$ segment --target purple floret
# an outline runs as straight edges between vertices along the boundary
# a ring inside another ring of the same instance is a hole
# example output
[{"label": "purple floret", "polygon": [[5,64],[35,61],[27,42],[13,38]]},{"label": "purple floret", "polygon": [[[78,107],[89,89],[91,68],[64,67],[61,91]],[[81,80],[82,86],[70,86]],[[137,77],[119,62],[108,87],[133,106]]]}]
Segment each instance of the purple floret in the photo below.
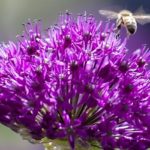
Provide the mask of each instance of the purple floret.
[{"label": "purple floret", "polygon": [[26,139],[32,142],[40,142],[43,138],[54,139],[64,139],[68,140],[71,149],[74,150],[77,139],[90,143],[95,142],[100,144],[98,146],[105,150],[109,150],[117,148],[132,150],[144,150],[150,146],[150,72],[148,67],[150,56],[149,50],[144,47],[140,48],[132,53],[128,57],[128,51],[126,47],[126,40],[122,41],[115,38],[114,27],[111,23],[104,24],[101,20],[99,24],[92,15],[79,15],[76,19],[67,12],[65,15],[61,15],[58,24],[48,29],[46,35],[41,34],[40,21],[34,23],[28,22],[25,26],[25,31],[22,36],[18,36],[18,43],[9,42],[8,44],[2,44],[0,48],[0,123],[21,134]]}]

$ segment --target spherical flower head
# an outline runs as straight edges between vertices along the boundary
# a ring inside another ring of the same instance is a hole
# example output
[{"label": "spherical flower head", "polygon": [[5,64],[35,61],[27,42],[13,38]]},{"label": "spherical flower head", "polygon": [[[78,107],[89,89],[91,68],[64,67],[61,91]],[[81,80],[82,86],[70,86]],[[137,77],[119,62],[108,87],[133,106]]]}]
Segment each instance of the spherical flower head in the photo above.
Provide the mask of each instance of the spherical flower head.
[{"label": "spherical flower head", "polygon": [[42,35],[40,27],[40,20],[33,23],[29,22],[25,25],[25,31],[22,36],[18,36],[18,43],[9,42],[8,44],[2,44],[0,48],[0,123],[10,128],[16,132],[21,134],[23,138],[33,142],[43,143],[48,140],[68,140],[71,150],[76,149],[76,142],[88,146],[94,146],[100,149],[100,147],[106,150],[116,148],[133,150],[138,149],[143,150],[150,147],[150,137],[149,133],[150,129],[150,72],[148,68],[150,52],[143,46],[129,55],[126,46],[126,39],[122,41],[115,38],[114,25],[108,22],[107,25],[101,21],[98,23],[92,15],[79,15],[76,20],[72,15],[68,13],[60,16],[58,24],[51,27],[47,30],[47,35]]}]

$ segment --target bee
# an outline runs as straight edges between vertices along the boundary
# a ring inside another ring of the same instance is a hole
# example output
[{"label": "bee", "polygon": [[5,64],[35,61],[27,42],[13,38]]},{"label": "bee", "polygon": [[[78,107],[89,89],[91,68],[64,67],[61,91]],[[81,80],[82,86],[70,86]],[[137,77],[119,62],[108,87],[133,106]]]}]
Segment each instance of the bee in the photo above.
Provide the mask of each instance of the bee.
[{"label": "bee", "polygon": [[115,30],[117,39],[120,35],[120,31],[122,26],[126,28],[127,34],[129,36],[135,34],[137,30],[137,22],[142,25],[150,22],[150,15],[148,14],[143,14],[145,13],[138,15],[134,15],[131,11],[127,10],[122,10],[118,13],[114,11],[106,10],[99,10],[99,13],[104,16],[105,16],[109,19],[116,19],[116,26]]}]

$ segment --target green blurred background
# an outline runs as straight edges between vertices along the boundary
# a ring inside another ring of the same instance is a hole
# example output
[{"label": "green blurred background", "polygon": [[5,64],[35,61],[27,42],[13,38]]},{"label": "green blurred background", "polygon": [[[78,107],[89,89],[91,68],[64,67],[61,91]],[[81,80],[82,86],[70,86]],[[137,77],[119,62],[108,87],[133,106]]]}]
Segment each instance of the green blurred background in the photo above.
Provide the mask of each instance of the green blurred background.
[{"label": "green blurred background", "polygon": [[[22,33],[23,27],[21,24],[26,22],[28,18],[35,19],[42,19],[43,23],[43,29],[45,29],[51,25],[57,22],[58,16],[60,12],[65,12],[65,10],[68,10],[75,14],[79,13],[83,13],[86,11],[93,14],[98,20],[102,18],[100,16],[98,13],[98,9],[104,9],[115,10],[128,9],[134,11],[143,5],[144,10],[148,13],[150,13],[150,1],[146,0],[0,0],[0,42],[6,42],[10,40],[16,41],[16,35]],[[22,140],[22,138],[18,135],[9,129],[5,128],[4,126],[0,125],[0,150],[10,150],[8,149],[15,150],[42,150],[43,148],[39,145],[35,145],[31,144],[26,141]],[[139,47],[143,44],[147,44],[150,48],[150,42],[149,38],[150,32],[150,24],[144,26],[139,26],[136,36],[131,37],[131,39],[128,43],[129,49],[135,49]]]}]

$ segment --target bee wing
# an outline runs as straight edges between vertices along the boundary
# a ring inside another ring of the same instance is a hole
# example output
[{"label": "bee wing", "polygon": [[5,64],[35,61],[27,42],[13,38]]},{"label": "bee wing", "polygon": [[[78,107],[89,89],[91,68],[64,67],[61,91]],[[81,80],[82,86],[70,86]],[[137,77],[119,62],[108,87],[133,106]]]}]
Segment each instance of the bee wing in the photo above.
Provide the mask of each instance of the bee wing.
[{"label": "bee wing", "polygon": [[113,11],[107,10],[99,10],[99,14],[100,14],[108,18],[109,19],[117,19],[118,13]]},{"label": "bee wing", "polygon": [[144,10],[143,6],[140,6],[134,13],[134,15],[133,15],[136,20],[139,24],[143,25],[147,23],[150,23],[150,14],[146,14],[146,12]]},{"label": "bee wing", "polygon": [[134,17],[138,23],[143,25],[147,23],[150,23],[150,15],[148,14],[144,15],[135,15]]}]

